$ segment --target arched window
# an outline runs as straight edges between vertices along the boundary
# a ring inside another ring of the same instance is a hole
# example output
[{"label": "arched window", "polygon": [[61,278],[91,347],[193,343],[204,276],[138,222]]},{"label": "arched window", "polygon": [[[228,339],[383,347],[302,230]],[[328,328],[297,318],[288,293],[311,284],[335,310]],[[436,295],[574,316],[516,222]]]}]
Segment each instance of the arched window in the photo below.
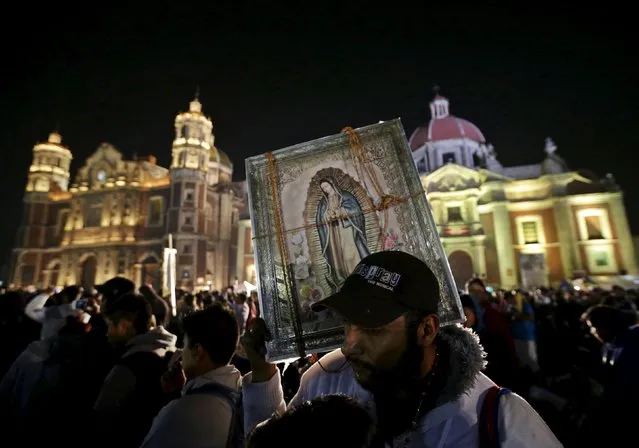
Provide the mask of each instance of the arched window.
[{"label": "arched window", "polygon": [[95,284],[97,269],[97,261],[96,256],[90,255],[82,262],[81,267],[81,279],[80,284],[86,289],[92,288]]},{"label": "arched window", "polygon": [[162,225],[163,221],[164,205],[164,198],[160,196],[154,196],[149,199],[148,224],[150,226],[157,226]]}]

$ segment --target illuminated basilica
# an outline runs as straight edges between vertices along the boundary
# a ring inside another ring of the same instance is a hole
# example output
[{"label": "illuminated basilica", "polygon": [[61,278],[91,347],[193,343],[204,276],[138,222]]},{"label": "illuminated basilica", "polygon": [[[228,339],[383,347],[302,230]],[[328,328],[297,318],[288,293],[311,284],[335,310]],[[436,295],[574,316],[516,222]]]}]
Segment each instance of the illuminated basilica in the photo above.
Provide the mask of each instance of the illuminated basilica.
[{"label": "illuminated basilica", "polygon": [[[155,157],[127,161],[112,145],[105,143],[88,159],[69,186],[71,154],[58,133],[51,133],[47,142],[35,145],[26,189],[24,217],[12,259],[12,282],[17,285],[60,286],[77,283],[88,287],[119,275],[160,288],[162,277],[162,253],[170,234],[177,250],[177,285],[189,290],[221,289],[235,280],[255,282],[250,221],[248,217],[245,182],[232,183],[232,164],[226,154],[215,147],[212,121],[202,113],[202,106],[196,97],[187,112],[177,114],[170,169],[157,166]],[[621,191],[611,175],[599,179],[593,173],[570,170],[549,138],[537,164],[503,168],[478,126],[450,114],[448,100],[438,94],[431,103],[431,122],[415,130],[408,141],[456,280],[460,286],[473,275],[480,275],[490,284],[504,287],[550,285],[578,275],[609,276],[637,273],[637,264]]]},{"label": "illuminated basilica", "polygon": [[543,154],[540,147],[540,164],[504,167],[499,163],[495,150],[476,126],[468,121],[450,114],[448,99],[437,94],[430,106],[432,116],[429,123],[415,130],[408,140],[456,281],[460,286],[473,275],[480,275],[489,283],[507,288],[520,285],[531,286],[559,284],[562,280],[584,275],[613,277],[622,274],[637,274],[637,268],[632,238],[623,201],[623,193],[610,174],[601,179],[588,172],[572,171],[558,153],[557,147],[550,138],[546,140]]},{"label": "illuminated basilica", "polygon": [[148,283],[161,290],[163,251],[170,235],[178,253],[176,262],[178,285],[186,289],[222,289],[237,278],[255,281],[249,219],[245,211],[246,195],[243,183],[231,183],[233,165],[227,155],[215,146],[212,120],[203,114],[201,102],[196,98],[190,103],[188,112],[178,114],[175,120],[175,137],[172,147],[172,161],[169,169],[157,165],[155,157],[124,161],[122,154],[110,144],[103,142],[78,172],[74,180],[70,183],[70,165],[73,152],[63,144],[62,137],[56,132],[50,134],[47,142],[35,145],[26,188],[23,220],[12,256],[12,280],[15,285],[60,286],[78,283],[90,287],[118,275],[133,279],[137,284]]}]

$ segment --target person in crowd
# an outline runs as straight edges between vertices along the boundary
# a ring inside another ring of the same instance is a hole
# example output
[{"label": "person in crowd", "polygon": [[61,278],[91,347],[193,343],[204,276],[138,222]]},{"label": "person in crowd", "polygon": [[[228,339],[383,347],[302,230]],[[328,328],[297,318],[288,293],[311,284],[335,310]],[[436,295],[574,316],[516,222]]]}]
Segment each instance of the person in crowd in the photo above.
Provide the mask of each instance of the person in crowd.
[{"label": "person in crowd", "polygon": [[233,295],[233,299],[232,306],[235,312],[239,330],[241,336],[243,335],[246,328],[246,324],[250,314],[250,307],[247,301],[247,297],[245,293],[240,292]]},{"label": "person in crowd", "polygon": [[161,387],[161,377],[166,371],[168,361],[176,349],[175,344],[177,338],[160,326],[155,326],[155,320],[149,303],[144,297],[136,293],[129,292],[115,299],[106,300],[103,311],[108,324],[108,341],[117,348],[121,354],[116,364],[106,377],[95,405],[100,442],[107,446],[125,446],[138,447],[151,426],[153,419],[168,400]]},{"label": "person in crowd", "polygon": [[606,444],[621,446],[636,438],[636,425],[639,414],[636,409],[639,398],[639,325],[636,313],[629,313],[607,305],[598,305],[590,308],[583,314],[582,318],[590,329],[592,335],[603,344],[602,351],[602,362],[607,369],[603,396],[588,418],[581,435],[584,443],[590,446],[600,446]]},{"label": "person in crowd", "polygon": [[494,308],[490,301],[490,296],[482,280],[478,278],[473,278],[467,284],[467,290],[475,305],[479,322],[477,332],[489,357],[488,369],[490,378],[503,387],[513,388],[515,385],[513,379],[516,378],[519,366],[513,337],[510,329],[508,320],[505,315]]},{"label": "person in crowd", "polygon": [[12,290],[0,295],[0,338],[3,342],[2,350],[0,350],[0,379],[6,373],[14,361],[31,342],[40,337],[41,331],[41,325],[26,316],[24,312],[25,307],[28,297],[23,291],[16,290]]},{"label": "person in crowd", "polygon": [[511,330],[514,340],[517,355],[520,363],[529,369],[533,373],[537,373],[539,368],[537,352],[535,314],[533,305],[522,292],[517,292],[514,297],[514,306],[511,312],[512,319]]},{"label": "person in crowd", "polygon": [[257,291],[252,290],[249,295],[247,301],[249,308],[249,315],[246,322],[246,329],[251,329],[256,318],[259,317],[259,301]]},{"label": "person in crowd", "polygon": [[145,284],[138,289],[140,293],[149,303],[151,305],[152,311],[156,321],[156,325],[165,327],[168,323],[170,313],[170,309],[167,302],[159,295],[156,292],[151,285]]},{"label": "person in crowd", "polygon": [[[102,284],[95,287],[97,293],[93,300],[96,305],[97,303],[99,310],[109,300],[113,301],[127,293],[131,293],[136,291],[136,287],[135,283],[128,279],[123,277],[116,276],[108,280]],[[92,326],[106,327],[107,325],[103,313],[99,312],[93,315],[92,320]]]},{"label": "person in crowd", "polygon": [[68,316],[78,315],[82,311],[76,309],[83,292],[82,288],[78,286],[68,286],[58,293],[54,294],[51,288],[33,298],[25,307],[25,314],[33,320],[42,324],[41,335],[41,339],[46,339],[57,335],[57,333],[66,323]]},{"label": "person in crowd", "polygon": [[136,288],[135,283],[128,279],[123,277],[113,277],[102,284],[95,287],[97,291],[102,297],[102,301],[106,302],[110,300],[114,300],[126,294],[135,292]]},{"label": "person in crowd", "polygon": [[183,291],[179,291],[176,307],[176,316],[171,318],[167,327],[171,332],[177,336],[177,347],[184,347],[184,332],[182,326],[183,320],[189,315],[199,310],[196,300],[196,296],[190,293]]},{"label": "person in crowd", "polygon": [[[372,447],[375,430],[375,425],[372,417],[356,400],[344,395],[325,395],[300,404],[288,410],[280,416],[275,416],[257,426],[249,436],[247,448],[288,448],[299,447],[302,440],[304,448],[346,447],[367,448]],[[330,431],[322,431],[317,428],[330,428]],[[340,438],[339,443],[334,439],[337,434]]]},{"label": "person in crowd", "polygon": [[[327,355],[311,367],[303,376],[299,390],[289,405],[294,406],[322,395],[345,393],[375,412],[377,424],[375,446],[441,446],[456,447],[479,446],[480,438],[496,445],[558,447],[560,443],[541,418],[523,398],[500,389],[487,377],[480,372],[484,365],[484,354],[474,333],[456,324],[440,328],[438,310],[440,290],[437,278],[426,264],[412,255],[399,251],[382,251],[364,258],[348,278],[338,293],[315,304],[314,309],[328,307],[345,319],[345,338],[342,348]],[[286,407],[276,366],[266,362],[259,355],[263,351],[264,339],[254,328],[243,339],[254,370],[244,378],[245,419],[247,432],[274,412],[284,412]]]},{"label": "person in crowd", "polygon": [[16,360],[0,384],[0,413],[3,417],[3,437],[20,441],[25,446],[34,446],[44,443],[56,445],[63,444],[68,447],[85,446],[84,436],[89,436],[92,428],[86,425],[81,425],[75,428],[75,438],[70,439],[59,429],[68,424],[69,415],[66,411],[80,415],[90,415],[102,382],[110,367],[110,357],[99,345],[94,343],[88,322],[88,313],[68,316],[65,324],[55,336],[32,342]]},{"label": "person in crowd", "polygon": [[617,307],[621,302],[626,302],[626,292],[621,286],[617,285],[613,285],[611,289],[610,294],[606,295],[601,301],[601,304],[613,307]]},{"label": "person in crowd", "polygon": [[[239,331],[240,338],[245,332],[247,323],[250,316],[250,307],[248,303],[246,294],[240,292],[233,295],[233,301],[230,303],[234,311]],[[233,363],[244,375],[250,371],[250,364],[244,349],[242,345],[238,343],[238,346],[235,354],[233,358]]]},{"label": "person in crowd", "polygon": [[473,330],[478,336],[481,344],[486,353],[487,364],[483,372],[490,378],[498,384],[507,384],[510,388],[516,381],[516,372],[507,351],[506,345],[498,334],[487,332],[484,323],[484,308],[472,297],[468,294],[461,294],[460,299],[466,319],[464,326]]},{"label": "person in crowd", "polygon": [[230,362],[238,342],[238,329],[233,310],[226,304],[214,304],[204,310],[195,312],[184,319],[185,346],[181,354],[181,361],[174,362],[164,380],[165,392],[170,393],[181,389],[182,397],[171,402],[160,411],[143,443],[142,448],[180,447],[187,448],[207,447],[214,448],[221,448],[234,445],[237,440],[243,440],[243,416],[239,400],[241,392],[241,373]]},{"label": "person in crowd", "polygon": [[189,293],[185,293],[180,300],[177,306],[177,313],[178,317],[182,319],[198,310],[196,299],[195,295]]}]

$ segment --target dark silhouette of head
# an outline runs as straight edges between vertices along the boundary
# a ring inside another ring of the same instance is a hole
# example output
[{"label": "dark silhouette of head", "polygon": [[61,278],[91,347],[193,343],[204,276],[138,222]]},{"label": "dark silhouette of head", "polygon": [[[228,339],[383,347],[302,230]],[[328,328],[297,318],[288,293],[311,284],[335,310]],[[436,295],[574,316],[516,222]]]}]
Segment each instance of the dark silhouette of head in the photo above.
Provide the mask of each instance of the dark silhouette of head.
[{"label": "dark silhouette of head", "polygon": [[[249,437],[247,448],[268,448],[272,447],[287,448],[291,447],[320,448],[339,446],[358,448],[365,448],[370,447],[374,437],[375,429],[373,420],[369,413],[352,398],[341,395],[326,395],[301,404],[292,408],[282,415],[273,418],[256,427]],[[338,436],[339,444],[335,443]]]}]

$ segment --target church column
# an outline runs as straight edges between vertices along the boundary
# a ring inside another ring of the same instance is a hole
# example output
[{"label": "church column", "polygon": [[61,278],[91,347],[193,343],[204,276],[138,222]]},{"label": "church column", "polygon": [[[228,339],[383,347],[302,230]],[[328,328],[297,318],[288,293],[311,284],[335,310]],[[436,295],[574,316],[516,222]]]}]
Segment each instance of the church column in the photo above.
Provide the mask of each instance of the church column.
[{"label": "church column", "polygon": [[66,252],[63,252],[60,257],[61,263],[59,273],[59,278],[58,283],[61,285],[65,285],[69,284],[70,269],[68,267],[69,263],[68,259],[70,258]]},{"label": "church column", "polygon": [[245,241],[246,228],[242,220],[238,224],[238,237],[236,251],[237,252],[236,259],[236,273],[240,281],[245,280],[250,281],[250,279],[245,278],[245,251],[244,251],[246,242]]},{"label": "church column", "polygon": [[464,204],[466,211],[466,222],[471,229],[471,234],[476,234],[482,230],[480,215],[478,208],[478,201],[477,197],[473,195],[469,197],[465,200]]},{"label": "church column", "polygon": [[637,267],[634,250],[634,247],[622,196],[621,194],[616,194],[608,201],[611,216],[615,231],[617,242],[622,260],[623,266],[628,273],[633,275],[637,273]]},{"label": "church column", "polygon": [[42,253],[38,251],[36,259],[36,264],[34,274],[34,284],[38,287],[40,288],[48,286],[48,285],[41,284],[42,280],[41,272],[42,270]]},{"label": "church column", "polygon": [[444,225],[443,219],[442,206],[442,201],[438,199],[429,199],[428,201],[434,221],[439,230],[442,225]]},{"label": "church column", "polygon": [[142,280],[143,282],[142,275],[142,264],[140,263],[135,263],[133,266],[133,280],[134,282],[138,287],[142,285]]},{"label": "church column", "polygon": [[516,265],[513,247],[510,213],[506,202],[494,203],[492,210],[494,227],[494,237],[497,254],[500,277],[500,287],[507,288],[515,287],[517,283]]},{"label": "church column", "polygon": [[479,214],[476,205],[476,198],[472,196],[468,196],[470,197],[465,198],[464,203],[466,222],[469,223],[475,223],[479,222]]},{"label": "church column", "polygon": [[485,236],[482,236],[479,240],[479,238],[472,242],[472,247],[474,263],[473,268],[479,276],[483,276],[487,274],[485,252]]},{"label": "church column", "polygon": [[578,251],[577,236],[577,232],[569,203],[566,198],[559,198],[554,201],[553,209],[554,217],[558,233],[558,238],[560,245],[560,251],[562,259],[562,265],[565,277],[571,277],[574,271],[583,269],[582,261]]},{"label": "church column", "polygon": [[101,284],[110,278],[107,276],[106,269],[108,256],[107,252],[100,251],[96,255],[96,267],[95,284]]}]

